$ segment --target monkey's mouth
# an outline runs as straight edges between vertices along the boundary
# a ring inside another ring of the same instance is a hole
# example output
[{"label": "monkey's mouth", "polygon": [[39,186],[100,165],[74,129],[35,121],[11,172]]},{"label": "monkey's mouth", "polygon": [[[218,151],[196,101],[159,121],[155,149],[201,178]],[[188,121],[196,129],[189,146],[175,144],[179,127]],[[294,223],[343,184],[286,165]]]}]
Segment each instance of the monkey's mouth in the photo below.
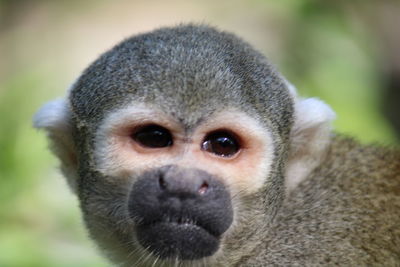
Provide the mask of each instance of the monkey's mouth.
[{"label": "monkey's mouth", "polygon": [[219,239],[216,233],[212,233],[208,227],[205,227],[194,221],[180,218],[175,220],[163,220],[137,226],[137,237],[142,246],[150,251],[155,255],[161,258],[177,258],[184,260],[193,260],[205,257],[210,256],[218,250],[219,244]]},{"label": "monkey's mouth", "polygon": [[[220,238],[230,226],[233,220],[233,212],[229,192],[220,181],[207,173],[196,169],[181,169],[175,166],[165,166],[159,169],[147,172],[133,184],[128,203],[128,212],[136,226],[135,231],[137,239],[141,246],[156,257],[167,260],[195,260],[211,256],[219,250]],[[203,184],[207,184],[206,192],[202,192]]]}]

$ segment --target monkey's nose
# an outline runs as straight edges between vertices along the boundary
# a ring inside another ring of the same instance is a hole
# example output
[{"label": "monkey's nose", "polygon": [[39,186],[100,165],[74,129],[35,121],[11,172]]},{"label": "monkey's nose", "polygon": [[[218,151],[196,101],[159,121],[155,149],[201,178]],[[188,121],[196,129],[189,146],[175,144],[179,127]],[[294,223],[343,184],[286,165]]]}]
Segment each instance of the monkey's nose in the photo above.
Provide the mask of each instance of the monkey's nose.
[{"label": "monkey's nose", "polygon": [[225,186],[218,178],[207,172],[199,169],[189,168],[184,168],[174,165],[169,165],[144,173],[133,185],[130,195],[128,208],[132,218],[139,223],[151,223],[155,221],[172,220],[183,218],[187,218],[197,222],[204,221],[203,224],[207,224],[222,217],[224,223],[219,224],[210,228],[214,230],[218,227],[217,233],[223,232],[232,220],[232,212],[229,192]]},{"label": "monkey's nose", "polygon": [[189,197],[193,197],[205,195],[209,189],[209,183],[207,177],[203,173],[199,173],[194,170],[178,170],[174,168],[169,168],[165,171],[161,171],[159,175],[158,182],[161,191],[165,194],[172,195],[178,197],[184,198]]}]

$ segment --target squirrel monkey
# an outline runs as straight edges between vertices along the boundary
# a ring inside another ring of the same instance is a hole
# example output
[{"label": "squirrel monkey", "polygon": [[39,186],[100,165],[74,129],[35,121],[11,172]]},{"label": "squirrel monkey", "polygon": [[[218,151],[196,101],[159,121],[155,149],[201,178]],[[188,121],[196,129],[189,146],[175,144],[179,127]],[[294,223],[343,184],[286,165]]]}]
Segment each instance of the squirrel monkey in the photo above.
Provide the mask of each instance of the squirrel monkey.
[{"label": "squirrel monkey", "polygon": [[328,105],[315,98],[304,99],[296,95],[296,91],[268,62],[266,58],[237,36],[203,25],[189,25],[160,29],[127,39],[104,54],[87,68],[69,90],[67,98],[47,103],[34,117],[34,126],[46,130],[54,152],[60,159],[62,171],[79,199],[84,220],[90,235],[109,259],[118,266],[256,266],[377,265],[400,266],[400,150],[360,144],[333,132],[330,124],[336,116]]}]

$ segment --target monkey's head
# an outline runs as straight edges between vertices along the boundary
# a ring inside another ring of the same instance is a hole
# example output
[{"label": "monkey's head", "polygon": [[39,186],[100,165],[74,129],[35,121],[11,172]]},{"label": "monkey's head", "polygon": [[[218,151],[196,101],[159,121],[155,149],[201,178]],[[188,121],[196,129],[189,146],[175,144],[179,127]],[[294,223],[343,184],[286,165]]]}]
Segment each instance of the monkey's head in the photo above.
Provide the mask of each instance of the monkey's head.
[{"label": "monkey's head", "polygon": [[47,129],[54,152],[60,158],[63,171],[80,201],[84,219],[91,235],[106,254],[116,263],[129,265],[136,264],[201,261],[211,263],[242,256],[253,248],[247,243],[256,235],[266,232],[285,195],[314,168],[314,164],[325,150],[329,139],[329,123],[334,115],[328,107],[317,99],[299,99],[294,90],[270,65],[264,57],[238,38],[230,34],[205,26],[186,25],[173,28],[165,28],[128,39],[104,54],[86,69],[69,91],[67,99],[50,102],[39,111],[35,118],[36,127]]}]

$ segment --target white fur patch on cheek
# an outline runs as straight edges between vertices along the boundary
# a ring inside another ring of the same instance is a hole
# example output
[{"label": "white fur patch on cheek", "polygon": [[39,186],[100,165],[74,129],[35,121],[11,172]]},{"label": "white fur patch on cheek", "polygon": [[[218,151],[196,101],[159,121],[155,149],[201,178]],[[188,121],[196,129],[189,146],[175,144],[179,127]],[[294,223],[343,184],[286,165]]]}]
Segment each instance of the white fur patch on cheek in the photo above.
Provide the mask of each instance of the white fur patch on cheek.
[{"label": "white fur patch on cheek", "polygon": [[272,160],[272,155],[267,152],[266,154],[258,158],[257,162],[246,167],[241,167],[233,169],[225,175],[227,177],[234,178],[229,182],[233,193],[236,194],[236,193],[248,195],[252,194],[256,192],[262,188],[265,184],[269,176],[271,169]]},{"label": "white fur patch on cheek", "polygon": [[272,138],[269,134],[263,136],[263,141],[259,143],[259,146],[252,151],[248,151],[248,153],[244,155],[245,159],[243,163],[239,164],[233,171],[232,169],[231,177],[235,177],[234,181],[237,185],[239,191],[245,192],[248,194],[252,194],[256,192],[265,186],[266,182],[270,175],[271,169],[272,164],[274,160],[274,156],[273,152],[274,150]]}]

